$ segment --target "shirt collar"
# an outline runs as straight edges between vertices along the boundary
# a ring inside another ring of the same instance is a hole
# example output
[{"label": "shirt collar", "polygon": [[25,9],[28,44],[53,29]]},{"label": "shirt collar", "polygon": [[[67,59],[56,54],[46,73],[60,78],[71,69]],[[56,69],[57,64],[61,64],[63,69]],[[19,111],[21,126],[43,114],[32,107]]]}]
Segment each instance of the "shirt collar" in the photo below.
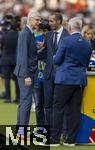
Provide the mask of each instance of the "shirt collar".
[{"label": "shirt collar", "polygon": [[26,25],[32,33],[34,33],[30,26],[28,25]]},{"label": "shirt collar", "polygon": [[77,34],[82,34],[80,32],[76,31],[77,32],[72,32],[71,35],[75,34],[79,33]]},{"label": "shirt collar", "polygon": [[63,26],[61,26],[60,29],[57,30],[58,34],[61,34],[63,31]]}]

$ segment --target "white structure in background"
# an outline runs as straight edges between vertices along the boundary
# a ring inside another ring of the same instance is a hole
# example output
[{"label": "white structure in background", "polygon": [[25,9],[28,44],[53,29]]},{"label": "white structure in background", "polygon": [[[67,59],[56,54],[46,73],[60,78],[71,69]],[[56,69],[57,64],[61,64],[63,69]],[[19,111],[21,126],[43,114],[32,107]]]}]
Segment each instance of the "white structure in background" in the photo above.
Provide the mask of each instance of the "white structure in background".
[{"label": "white structure in background", "polygon": [[36,0],[22,0],[22,2],[26,2],[30,4],[34,3],[32,2]]},{"label": "white structure in background", "polygon": [[60,10],[65,10],[66,6],[66,4],[65,0],[60,0],[59,7]]},{"label": "white structure in background", "polygon": [[17,15],[19,15],[22,9],[22,5],[20,4],[15,4],[13,8],[14,13]]},{"label": "white structure in background", "polygon": [[95,0],[87,0],[88,6],[89,6],[89,10],[92,12],[95,11]]},{"label": "white structure in background", "polygon": [[68,2],[74,4],[78,1],[76,0],[64,0],[62,1]]},{"label": "white structure in background", "polygon": [[44,7],[44,3],[43,0],[31,0],[33,1],[33,5],[34,5],[33,9],[38,10],[39,10]]},{"label": "white structure in background", "polygon": [[50,9],[54,9],[58,8],[58,4],[57,0],[48,0],[48,3],[47,4]]},{"label": "white structure in background", "polygon": [[65,3],[66,0],[59,0],[61,1],[55,0],[46,0],[49,2],[47,4],[50,9],[57,9],[64,10],[66,5],[66,1]]}]

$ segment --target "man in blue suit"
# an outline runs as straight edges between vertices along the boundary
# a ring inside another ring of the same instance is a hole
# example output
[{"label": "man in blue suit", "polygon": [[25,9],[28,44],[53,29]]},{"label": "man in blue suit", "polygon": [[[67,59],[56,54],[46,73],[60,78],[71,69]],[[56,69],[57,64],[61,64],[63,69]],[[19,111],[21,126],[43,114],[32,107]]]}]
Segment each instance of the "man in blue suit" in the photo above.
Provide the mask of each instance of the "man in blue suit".
[{"label": "man in blue suit", "polygon": [[71,35],[61,40],[57,51],[53,58],[54,59],[54,63],[58,66],[56,70],[55,83],[54,97],[53,110],[53,129],[52,131],[50,144],[55,146],[59,146],[61,133],[62,129],[62,125],[64,124],[63,119],[64,109],[66,104],[69,105],[70,116],[69,117],[69,127],[68,136],[64,144],[65,145],[70,146],[74,146],[75,144],[75,139],[79,128],[80,120],[81,100],[82,102],[83,89],[86,85],[87,83],[87,79],[86,70],[88,66],[91,54],[91,48],[89,43],[82,37],[80,33],[82,26],[82,21],[78,18],[77,17],[70,19],[70,20],[68,24],[68,29]]},{"label": "man in blue suit", "polygon": [[55,84],[54,83],[56,67],[53,62],[53,57],[54,53],[56,53],[57,48],[62,38],[63,38],[69,35],[68,31],[64,28],[62,24],[63,20],[62,15],[59,13],[54,13],[49,16],[49,24],[51,28],[51,32],[50,30],[46,35],[45,40],[45,47],[47,51],[47,57],[46,64],[44,72],[44,95],[45,99],[44,103],[45,109],[46,124],[51,126],[52,122],[52,110],[53,102],[54,92],[54,88]]},{"label": "man in blue suit", "polygon": [[27,20],[27,24],[25,28],[23,28],[19,35],[17,49],[17,60],[16,67],[14,72],[17,76],[20,90],[20,100],[18,108],[18,114],[17,125],[28,125],[29,123],[29,119],[31,106],[32,100],[32,85],[34,76],[37,69],[38,64],[37,57],[37,50],[36,43],[33,31],[39,24],[40,22],[40,18],[39,13],[31,11],[28,15]]}]

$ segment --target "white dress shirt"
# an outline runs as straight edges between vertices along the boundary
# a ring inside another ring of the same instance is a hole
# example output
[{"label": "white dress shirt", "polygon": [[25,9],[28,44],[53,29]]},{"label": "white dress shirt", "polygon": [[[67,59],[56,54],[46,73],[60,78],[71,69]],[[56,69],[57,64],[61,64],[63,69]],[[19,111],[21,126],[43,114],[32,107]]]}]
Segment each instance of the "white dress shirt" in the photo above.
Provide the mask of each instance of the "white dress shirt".
[{"label": "white dress shirt", "polygon": [[59,30],[55,31],[58,32],[57,37],[57,45],[59,41],[62,33],[63,31],[63,26],[61,26]]}]

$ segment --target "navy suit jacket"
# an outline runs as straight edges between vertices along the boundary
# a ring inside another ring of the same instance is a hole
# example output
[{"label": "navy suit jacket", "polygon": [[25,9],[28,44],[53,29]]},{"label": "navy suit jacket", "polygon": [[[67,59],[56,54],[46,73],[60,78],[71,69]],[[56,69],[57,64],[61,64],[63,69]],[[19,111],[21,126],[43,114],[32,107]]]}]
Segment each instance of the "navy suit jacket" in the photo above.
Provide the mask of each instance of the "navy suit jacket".
[{"label": "navy suit jacket", "polygon": [[59,45],[56,55],[53,57],[54,61],[55,64],[59,66],[57,68],[56,71],[55,83],[58,84],[75,85],[86,85],[87,83],[86,73],[86,69],[88,66],[91,54],[91,47],[88,41],[87,41],[83,38],[82,37],[80,33],[76,33],[71,35],[66,38],[62,39]]},{"label": "navy suit jacket", "polygon": [[17,59],[15,71],[14,70],[15,75],[19,76],[20,77],[33,77],[35,72],[37,69],[38,64],[37,57],[37,50],[36,43],[34,35],[30,30],[28,27],[25,27],[20,33],[19,35],[17,49]]},{"label": "navy suit jacket", "polygon": [[4,34],[3,38],[2,36],[2,40],[3,50],[1,60],[1,65],[15,65],[16,63],[16,51],[18,36],[18,32],[16,31],[10,30],[8,33]]},{"label": "navy suit jacket", "polygon": [[[46,64],[44,72],[44,78],[47,79],[49,78],[53,69],[53,31],[49,31],[46,35],[45,40],[45,47],[47,51],[47,57]],[[59,41],[58,44],[58,46],[60,42],[62,38],[63,38],[69,35],[68,31],[64,28],[63,27],[63,32],[62,33]]]}]

